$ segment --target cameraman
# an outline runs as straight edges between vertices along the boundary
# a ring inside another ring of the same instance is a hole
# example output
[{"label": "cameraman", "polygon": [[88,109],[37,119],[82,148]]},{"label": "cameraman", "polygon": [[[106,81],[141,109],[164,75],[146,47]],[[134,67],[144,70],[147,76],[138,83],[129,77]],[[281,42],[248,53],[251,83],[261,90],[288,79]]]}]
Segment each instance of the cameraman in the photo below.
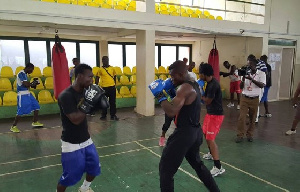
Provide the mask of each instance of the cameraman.
[{"label": "cameraman", "polygon": [[257,63],[258,63],[256,59],[251,59],[251,58],[247,61],[250,68],[250,73],[242,77],[242,81],[240,85],[240,87],[242,90],[242,95],[240,103],[241,108],[240,111],[240,115],[238,121],[237,133],[237,137],[235,141],[237,143],[239,143],[243,141],[245,121],[248,110],[249,108],[249,127],[246,132],[247,140],[250,142],[254,141],[253,140],[253,135],[255,123],[255,120],[259,103],[259,98],[261,91],[261,89],[265,86],[266,82],[266,75],[263,71],[259,70],[257,70]]}]

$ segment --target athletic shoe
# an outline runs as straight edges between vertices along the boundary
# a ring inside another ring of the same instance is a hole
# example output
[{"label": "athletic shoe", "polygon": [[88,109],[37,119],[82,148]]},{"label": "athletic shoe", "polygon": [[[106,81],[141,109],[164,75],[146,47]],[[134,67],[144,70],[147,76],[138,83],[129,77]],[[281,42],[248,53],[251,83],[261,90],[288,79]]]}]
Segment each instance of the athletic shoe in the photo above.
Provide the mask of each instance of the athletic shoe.
[{"label": "athletic shoe", "polygon": [[43,127],[43,124],[37,121],[35,122],[33,122],[32,125],[34,127]]},{"label": "athletic shoe", "polygon": [[115,115],[111,117],[111,121],[112,120],[118,121],[120,119]]},{"label": "athletic shoe", "polygon": [[210,153],[209,151],[208,153],[203,155],[203,159],[209,160],[213,160],[213,158],[211,154]]},{"label": "athletic shoe", "polygon": [[284,134],[289,135],[296,134],[296,130],[292,131],[293,130],[289,130]]},{"label": "athletic shoe", "polygon": [[94,192],[90,187],[86,190],[82,190],[80,186],[78,192]]},{"label": "athletic shoe", "polygon": [[231,102],[226,106],[229,107],[234,107],[234,103],[231,103]]},{"label": "athletic shoe", "polygon": [[240,105],[237,105],[237,110],[240,110]]},{"label": "athletic shoe", "polygon": [[269,114],[264,115],[269,118],[272,117],[272,114],[268,113]]},{"label": "athletic shoe", "polygon": [[165,142],[166,138],[164,137],[160,137],[159,144],[159,146],[163,146],[161,147],[165,146]]},{"label": "athletic shoe", "polygon": [[248,142],[253,142],[253,137],[247,137]]},{"label": "athletic shoe", "polygon": [[10,132],[11,131],[14,133],[20,133],[20,130],[16,127],[18,126],[13,126],[10,128]]},{"label": "athletic shoe", "polygon": [[224,173],[225,171],[226,170],[221,167],[219,170],[216,166],[213,166],[212,170],[210,171],[212,176],[214,177]]}]

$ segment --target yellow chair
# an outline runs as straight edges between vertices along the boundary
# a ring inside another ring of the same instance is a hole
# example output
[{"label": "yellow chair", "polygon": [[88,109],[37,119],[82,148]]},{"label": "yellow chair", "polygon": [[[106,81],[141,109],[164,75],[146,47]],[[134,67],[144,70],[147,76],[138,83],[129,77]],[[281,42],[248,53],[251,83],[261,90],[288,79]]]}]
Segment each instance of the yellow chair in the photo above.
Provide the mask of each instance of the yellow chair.
[{"label": "yellow chair", "polygon": [[116,74],[117,75],[122,75],[122,71],[120,67],[114,67]]},{"label": "yellow chair", "polygon": [[3,100],[3,106],[16,106],[17,104],[17,93],[13,91],[8,91],[4,93]]},{"label": "yellow chair", "polygon": [[158,73],[161,74],[162,73],[166,73],[166,71],[165,67],[161,66],[158,68]]},{"label": "yellow chair", "polygon": [[1,68],[0,77],[3,78],[9,78],[14,77],[14,74],[12,68],[9,66],[4,66]]},{"label": "yellow chair", "polygon": [[197,78],[197,80],[200,79],[199,74],[196,74]]},{"label": "yellow chair", "polygon": [[132,0],[133,1],[129,1],[131,2],[127,5],[135,8],[136,8],[136,1]]},{"label": "yellow chair", "polygon": [[36,100],[36,96],[34,92],[32,91],[29,92],[33,95],[33,96]]},{"label": "yellow chair", "polygon": [[122,75],[120,78],[120,83],[123,85],[129,85],[132,83],[128,80],[130,79],[125,75]]},{"label": "yellow chair", "polygon": [[196,73],[194,74],[199,74],[199,72],[198,67],[194,67],[192,70],[192,72]]},{"label": "yellow chair", "polygon": [[106,3],[105,3],[101,5],[101,8],[111,9],[112,7],[113,6]]},{"label": "yellow chair", "polygon": [[199,18],[204,19],[208,18],[203,14],[201,14],[200,13]]},{"label": "yellow chair", "polygon": [[[30,83],[34,81],[33,80],[34,78],[38,78],[38,81],[41,83],[36,86],[37,91],[38,90],[40,90],[44,89],[44,86],[42,80],[38,77],[33,77],[30,79]],[[32,89],[34,88],[29,88]]]},{"label": "yellow chair", "polygon": [[154,75],[154,79],[157,80],[158,79],[157,75]]},{"label": "yellow chair", "polygon": [[16,85],[17,79],[15,79],[13,85],[13,90],[15,90],[16,92],[17,88],[17,83]]},{"label": "yellow chair", "polygon": [[130,92],[128,87],[126,86],[122,86],[120,89],[120,94],[121,94],[123,98],[132,98],[133,96]]},{"label": "yellow chair", "polygon": [[188,8],[187,7],[186,11],[190,16],[193,12],[194,14],[194,10],[190,8]]},{"label": "yellow chair", "polygon": [[127,9],[127,11],[136,11],[136,8],[131,6],[128,6]]},{"label": "yellow chair", "polygon": [[53,103],[54,101],[52,97],[50,92],[47,90],[43,90],[39,92],[38,95],[38,100],[40,104],[44,104]]},{"label": "yellow chair", "polygon": [[55,103],[57,103],[58,102],[56,98],[55,97],[54,95],[53,97],[52,97]]},{"label": "yellow chair", "polygon": [[73,2],[70,0],[57,0],[57,3],[66,4],[71,4]]},{"label": "yellow chair", "polygon": [[7,78],[0,78],[0,91],[11,91],[12,90],[12,86],[10,80]]},{"label": "yellow chair", "polygon": [[96,76],[96,75],[100,69],[100,67],[93,67],[92,70],[94,76]]},{"label": "yellow chair", "polygon": [[132,86],[130,91],[134,98],[135,96],[136,98],[136,86]]},{"label": "yellow chair", "polygon": [[43,70],[43,76],[46,77],[52,77],[53,76],[52,71],[52,67],[45,67]]},{"label": "yellow chair", "polygon": [[100,4],[95,2],[90,2],[86,4],[88,5],[87,6],[99,8],[100,6]]},{"label": "yellow chair", "polygon": [[104,0],[95,0],[92,2],[99,4],[100,5],[104,3],[106,1]]},{"label": "yellow chair", "polygon": [[2,99],[0,95],[0,106],[2,106]]},{"label": "yellow chair", "polygon": [[208,18],[210,16],[210,12],[206,10],[202,13]]},{"label": "yellow chair", "polygon": [[202,12],[200,9],[196,9],[195,12],[195,13],[199,15],[203,13]]},{"label": "yellow chair", "polygon": [[132,74],[136,74],[136,67],[135,65],[132,69]]},{"label": "yellow chair", "polygon": [[155,11],[158,15],[160,12],[160,5],[157,3],[155,3]]},{"label": "yellow chair", "polygon": [[208,18],[212,20],[215,20],[215,17],[213,15],[209,15],[209,17]]},{"label": "yellow chair", "polygon": [[179,12],[171,12],[170,15],[175,16],[180,16]]},{"label": "yellow chair", "polygon": [[191,16],[193,18],[199,18],[199,15],[195,13],[192,13]]},{"label": "yellow chair", "polygon": [[130,78],[130,82],[133,84],[136,84],[136,75],[132,75]]},{"label": "yellow chair", "polygon": [[128,4],[124,1],[120,0],[121,1],[117,1],[117,5],[121,6],[125,8],[127,5]]},{"label": "yellow chair", "polygon": [[42,0],[40,1],[47,2],[52,2],[56,3],[56,0]]},{"label": "yellow chair", "polygon": [[53,77],[47,77],[45,80],[45,88],[48,89],[53,89]]},{"label": "yellow chair", "polygon": [[15,71],[15,75],[17,76],[19,72],[25,68],[24,66],[18,66]]},{"label": "yellow chair", "polygon": [[160,11],[167,11],[168,9],[168,5],[166,4],[160,4]]},{"label": "yellow chair", "polygon": [[155,74],[158,74],[158,70],[155,66]]},{"label": "yellow chair", "polygon": [[173,5],[169,5],[169,12],[178,12],[178,6]]},{"label": "yellow chair", "polygon": [[113,7],[115,8],[113,9],[120,10],[125,10],[127,8],[121,5],[117,5]]},{"label": "yellow chair", "polygon": [[162,10],[161,9],[160,14],[166,15],[169,15],[170,13],[166,10]]},{"label": "yellow chair", "polygon": [[167,66],[166,71],[166,73],[169,73],[169,66]]},{"label": "yellow chair", "polygon": [[182,13],[186,13],[186,8],[185,7],[181,7],[180,10],[181,15]]},{"label": "yellow chair", "polygon": [[34,69],[32,73],[28,75],[31,77],[41,77],[42,75],[41,71],[39,67],[34,67]]},{"label": "yellow chair", "polygon": [[[85,6],[86,4],[84,0],[77,0],[77,5],[80,5]],[[76,0],[75,1],[76,3]]]},{"label": "yellow chair", "polygon": [[189,17],[190,15],[188,13],[184,12],[185,13],[181,13],[181,16],[185,17]]},{"label": "yellow chair", "polygon": [[216,20],[222,20],[224,19],[220,16],[218,16],[217,15]]},{"label": "yellow chair", "polygon": [[116,76],[116,85],[121,85],[121,84],[118,78]]},{"label": "yellow chair", "polygon": [[159,79],[166,80],[167,78],[167,76],[163,74],[162,73],[159,77]]},{"label": "yellow chair", "polygon": [[119,93],[117,87],[116,89],[116,98],[122,98],[122,97]]},{"label": "yellow chair", "polygon": [[123,68],[123,74],[127,75],[131,75],[132,74],[131,71],[130,67],[126,66],[124,67]]}]

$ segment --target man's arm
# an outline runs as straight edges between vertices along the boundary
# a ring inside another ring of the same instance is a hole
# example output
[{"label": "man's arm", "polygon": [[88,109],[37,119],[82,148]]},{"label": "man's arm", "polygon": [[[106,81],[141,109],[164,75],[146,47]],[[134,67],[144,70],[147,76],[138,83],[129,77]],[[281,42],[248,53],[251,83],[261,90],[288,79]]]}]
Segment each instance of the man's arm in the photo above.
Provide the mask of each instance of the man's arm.
[{"label": "man's arm", "polygon": [[237,66],[233,65],[232,64],[231,69],[229,73],[224,72],[220,72],[220,75],[224,76],[222,77],[226,77],[232,75],[233,75],[236,69],[236,67]]},{"label": "man's arm", "polygon": [[245,77],[245,78],[250,80],[251,81],[260,88],[263,88],[265,86],[266,82],[266,75],[267,74],[264,73],[260,74],[261,76],[258,81],[253,79],[252,77],[248,75],[246,76]]},{"label": "man's arm", "polygon": [[299,82],[296,90],[294,94],[293,101],[293,105],[297,104],[298,98],[298,97],[300,94],[300,82]]},{"label": "man's arm", "polygon": [[101,76],[101,67],[96,74],[95,80],[95,84],[98,85],[100,76]]}]

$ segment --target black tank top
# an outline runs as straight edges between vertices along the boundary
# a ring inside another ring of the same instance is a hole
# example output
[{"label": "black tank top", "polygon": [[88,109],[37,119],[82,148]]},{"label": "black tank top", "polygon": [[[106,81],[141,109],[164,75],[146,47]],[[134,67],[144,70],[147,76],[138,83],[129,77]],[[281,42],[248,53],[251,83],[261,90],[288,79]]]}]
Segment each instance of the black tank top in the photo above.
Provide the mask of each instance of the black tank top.
[{"label": "black tank top", "polygon": [[184,105],[176,116],[175,119],[175,123],[178,129],[179,128],[185,128],[196,127],[196,128],[200,127],[200,120],[201,102],[200,91],[199,86],[197,82],[192,82],[188,81],[184,83],[186,83],[190,84],[193,87],[197,94],[196,99],[189,105]]}]

